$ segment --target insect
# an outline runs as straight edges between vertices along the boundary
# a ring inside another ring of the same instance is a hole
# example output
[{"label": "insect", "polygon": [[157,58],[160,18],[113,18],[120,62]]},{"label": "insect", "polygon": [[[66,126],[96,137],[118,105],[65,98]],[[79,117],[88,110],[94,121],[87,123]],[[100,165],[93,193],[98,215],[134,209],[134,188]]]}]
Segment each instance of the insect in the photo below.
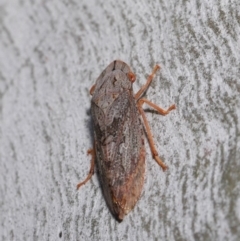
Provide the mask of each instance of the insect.
[{"label": "insect", "polygon": [[96,161],[101,187],[107,204],[111,212],[118,221],[122,221],[124,217],[133,209],[140,196],[143,187],[145,171],[145,157],[144,132],[146,132],[153,157],[163,170],[168,169],[159,157],[154,145],[153,137],[144,111],[142,105],[145,103],[157,111],[160,115],[166,115],[172,110],[176,108],[175,105],[171,105],[166,111],[143,97],[151,82],[156,72],[160,68],[157,64],[148,78],[146,84],[142,86],[136,94],[133,93],[132,85],[136,77],[127,64],[119,60],[116,60],[109,64],[106,68],[100,75],[90,90],[92,96],[91,107],[94,131],[94,148],[87,152],[92,155],[91,162],[91,167],[87,178],[82,182],[77,185],[77,189],[88,181],[94,173],[94,166]]}]

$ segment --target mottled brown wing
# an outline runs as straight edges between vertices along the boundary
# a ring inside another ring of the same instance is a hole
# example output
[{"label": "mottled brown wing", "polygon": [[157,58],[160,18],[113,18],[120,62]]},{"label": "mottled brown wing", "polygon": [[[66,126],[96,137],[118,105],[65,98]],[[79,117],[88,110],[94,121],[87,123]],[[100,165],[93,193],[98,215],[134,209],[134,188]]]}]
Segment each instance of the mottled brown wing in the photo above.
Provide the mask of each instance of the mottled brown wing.
[{"label": "mottled brown wing", "polygon": [[140,196],[144,180],[145,164],[145,152],[143,127],[134,97],[129,90],[124,90],[113,103],[105,114],[103,112],[93,101],[92,104],[92,112],[95,129],[95,143],[97,159],[97,165],[99,173],[99,177],[105,199],[112,213],[118,220],[122,220],[127,213],[132,210]]}]

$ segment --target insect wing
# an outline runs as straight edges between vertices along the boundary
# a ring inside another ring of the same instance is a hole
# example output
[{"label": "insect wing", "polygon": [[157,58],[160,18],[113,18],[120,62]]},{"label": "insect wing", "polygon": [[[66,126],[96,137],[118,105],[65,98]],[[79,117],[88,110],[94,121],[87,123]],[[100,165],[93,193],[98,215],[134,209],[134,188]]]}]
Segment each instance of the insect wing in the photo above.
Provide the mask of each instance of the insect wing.
[{"label": "insect wing", "polygon": [[97,158],[97,163],[99,174],[99,178],[106,201],[110,209],[118,220],[122,220],[125,215],[133,208],[140,196],[144,180],[145,164],[145,154],[143,128],[138,110],[133,96],[131,90],[125,89],[120,93],[118,93],[117,97],[104,112],[94,101],[91,107],[94,126],[95,145]]}]

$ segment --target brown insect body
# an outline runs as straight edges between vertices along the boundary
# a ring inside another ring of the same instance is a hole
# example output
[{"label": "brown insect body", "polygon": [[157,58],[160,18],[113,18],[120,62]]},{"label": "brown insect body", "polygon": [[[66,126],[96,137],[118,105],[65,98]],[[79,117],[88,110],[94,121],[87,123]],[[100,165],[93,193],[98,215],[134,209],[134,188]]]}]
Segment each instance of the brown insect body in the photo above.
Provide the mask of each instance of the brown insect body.
[{"label": "brown insect body", "polygon": [[118,220],[122,220],[127,213],[132,210],[140,196],[144,181],[145,163],[144,131],[140,116],[133,93],[132,87],[132,83],[127,74],[131,72],[129,67],[121,61],[113,61],[102,73],[97,80],[93,94],[91,105],[91,110],[94,126],[94,133],[96,158],[100,181],[106,201],[112,213]]},{"label": "brown insect body", "polygon": [[111,212],[120,222],[133,208],[140,197],[144,181],[145,165],[144,126],[149,141],[150,147],[153,157],[164,171],[168,167],[161,161],[155,148],[153,139],[147,119],[142,107],[144,102],[156,110],[159,114],[164,115],[168,114],[171,110],[175,109],[175,105],[170,106],[167,110],[163,109],[146,99],[141,97],[147,89],[151,82],[155,73],[160,68],[157,64],[148,79],[146,84],[134,95],[133,93],[132,84],[135,80],[135,76],[131,71],[128,65],[122,61],[116,60],[109,65],[101,74],[96,81],[95,85],[91,89],[89,93],[93,95],[91,103],[91,110],[94,128],[94,149],[87,151],[92,154],[91,167],[88,175],[85,180],[77,185],[77,189],[84,184],[90,179],[94,172],[94,164],[96,160],[99,173],[99,177],[104,196]]}]

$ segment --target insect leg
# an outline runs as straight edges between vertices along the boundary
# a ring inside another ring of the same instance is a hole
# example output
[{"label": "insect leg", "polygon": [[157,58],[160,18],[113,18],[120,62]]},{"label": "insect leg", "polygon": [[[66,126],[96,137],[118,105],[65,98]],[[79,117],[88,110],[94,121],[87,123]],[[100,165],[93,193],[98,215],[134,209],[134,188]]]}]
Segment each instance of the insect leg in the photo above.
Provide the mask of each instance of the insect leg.
[{"label": "insect leg", "polygon": [[167,167],[166,164],[162,161],[158,155],[158,153],[155,147],[152,133],[151,132],[150,127],[147,120],[145,113],[142,107],[142,105],[144,102],[139,101],[137,105],[140,112],[142,116],[146,131],[149,142],[150,147],[152,154],[153,157],[156,161],[161,167],[164,171],[168,168]]},{"label": "insect leg", "polygon": [[93,93],[95,89],[95,85],[96,87],[95,83],[90,89],[89,91],[90,95],[93,95]]},{"label": "insect leg", "polygon": [[158,69],[159,71],[160,67],[159,65],[156,65],[153,70],[151,74],[151,76],[150,74],[145,85],[143,85],[140,89],[135,95],[135,99],[138,100],[148,88],[150,84],[151,83],[154,76]]},{"label": "insect leg", "polygon": [[160,107],[155,104],[144,98],[142,98],[137,102],[141,105],[141,107],[144,102],[156,110],[159,114],[163,115],[167,115],[171,110],[176,109],[176,108],[175,104],[172,105],[166,110]]},{"label": "insect leg", "polygon": [[89,149],[87,153],[88,155],[90,154],[92,156],[91,161],[91,165],[88,176],[87,177],[83,182],[81,182],[77,185],[77,189],[78,189],[83,185],[89,180],[90,180],[90,179],[94,173],[95,159],[96,154],[95,153],[95,149]]}]

